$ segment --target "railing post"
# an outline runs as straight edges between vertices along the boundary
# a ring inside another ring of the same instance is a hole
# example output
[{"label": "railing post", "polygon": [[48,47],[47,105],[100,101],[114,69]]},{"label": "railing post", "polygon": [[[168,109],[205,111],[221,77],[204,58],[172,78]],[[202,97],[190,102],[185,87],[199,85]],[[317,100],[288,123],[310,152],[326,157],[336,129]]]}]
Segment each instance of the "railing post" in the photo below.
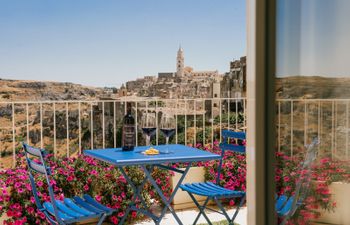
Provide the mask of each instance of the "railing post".
[{"label": "railing post", "polygon": [[175,117],[176,122],[176,126],[175,129],[176,127],[175,133],[176,137],[175,135],[176,141],[175,139],[177,145],[178,143],[178,115],[179,111],[178,113],[179,107],[178,106],[179,102],[178,104],[178,99],[176,99],[176,119]]},{"label": "railing post", "polygon": [[105,103],[103,100],[102,105],[102,124],[103,122],[102,127],[102,140],[103,138],[102,143],[102,147],[104,150],[105,146]]},{"label": "railing post", "polygon": [[331,142],[331,158],[334,159],[334,100],[332,100],[332,127],[331,134],[332,132],[331,139],[332,137]]},{"label": "railing post", "polygon": [[66,102],[66,129],[67,127],[66,134],[67,138],[66,139],[67,152],[66,153],[68,158],[70,156],[69,147],[69,111],[68,106],[69,108],[68,102]]},{"label": "railing post", "polygon": [[293,115],[294,111],[293,106],[293,100],[291,100],[291,128],[290,135],[291,136],[290,139],[291,144],[290,142],[291,148],[291,156],[293,156],[293,124],[294,126],[293,121],[294,123],[293,119]]},{"label": "railing post", "polygon": [[238,117],[239,119],[238,112],[238,102],[236,97],[235,100],[235,115],[236,113],[235,118],[236,123],[235,126],[236,126],[235,129],[237,132],[238,128]]},{"label": "railing post", "polygon": [[90,120],[91,118],[90,125],[90,132],[91,138],[90,136],[91,140],[90,139],[91,143],[91,149],[94,149],[94,143],[93,128],[93,102],[91,102],[90,107],[90,115],[91,113],[90,118],[91,116]]},{"label": "railing post", "polygon": [[114,111],[113,118],[113,136],[114,148],[116,148],[116,101],[114,101],[113,104]]},{"label": "railing post", "polygon": [[29,107],[27,102],[26,104],[26,129],[27,134],[26,136],[28,146],[29,144]]},{"label": "railing post", "polygon": [[213,112],[214,114],[213,110],[213,106],[214,102],[213,104],[213,99],[211,99],[211,143],[213,148],[214,138],[214,119]]},{"label": "railing post", "polygon": [[227,107],[227,130],[230,130],[230,98],[228,98],[227,101],[228,106]]},{"label": "railing post", "polygon": [[185,104],[185,108],[184,106],[185,110],[185,134],[184,135],[185,145],[187,145],[187,100],[186,99],[184,100]]},{"label": "railing post", "polygon": [[12,103],[12,133],[13,155],[13,167],[17,166],[16,165],[16,150],[15,135],[15,105],[16,104]]},{"label": "railing post", "polygon": [[337,125],[338,121],[337,120],[337,115],[338,103],[339,102],[335,101],[335,105],[334,120],[334,153],[336,158],[337,156]]},{"label": "railing post", "polygon": [[54,156],[56,159],[57,155],[57,150],[56,146],[57,148],[56,143],[57,145],[56,140],[56,104],[54,101],[53,106],[53,121],[54,137]]},{"label": "railing post", "polygon": [[156,100],[155,103],[155,107],[156,121],[156,145],[158,145],[159,134],[158,123],[158,100]]},{"label": "railing post", "polygon": [[202,133],[203,137],[202,139],[203,145],[204,146],[206,142],[205,129],[205,111],[206,113],[205,108],[205,100],[204,98],[202,104],[203,110],[203,131],[202,129],[203,135]]},{"label": "railing post", "polygon": [[[246,127],[246,100],[245,99],[241,99],[243,103],[243,125],[245,129]],[[246,129],[245,130],[246,132]]]},{"label": "railing post", "polygon": [[135,127],[136,139],[135,137],[136,141],[136,146],[138,146],[138,101],[135,101]]},{"label": "railing post", "polygon": [[282,151],[281,150],[281,128],[280,130],[281,126],[281,103],[282,102],[278,101],[278,152]]},{"label": "railing post", "polygon": [[196,100],[194,100],[194,146],[196,146],[196,139],[197,131],[196,133],[197,128],[196,121],[196,111],[197,113],[196,106]]},{"label": "railing post", "polygon": [[308,110],[307,109],[307,102],[308,101],[304,100],[304,146],[306,146],[307,142],[307,128],[308,130],[307,119],[308,115],[307,114]]},{"label": "railing post", "polygon": [[219,125],[220,123],[219,130],[219,142],[223,141],[222,140],[222,133],[221,135],[222,131],[222,101],[220,98],[219,103],[219,112],[220,110],[219,117]]},{"label": "railing post", "polygon": [[40,141],[42,150],[44,148],[43,137],[43,116],[42,103],[40,103]]},{"label": "railing post", "polygon": [[347,100],[346,103],[346,158],[348,161],[349,157],[349,145],[348,147],[349,143],[348,139],[349,131],[349,100]]},{"label": "railing post", "polygon": [[78,151],[80,155],[81,153],[82,148],[81,143],[81,102],[78,102],[78,121],[79,137],[79,149]]},{"label": "railing post", "polygon": [[322,144],[321,139],[321,101],[318,101],[318,139],[320,143],[318,145],[318,155],[320,155],[320,145]]}]

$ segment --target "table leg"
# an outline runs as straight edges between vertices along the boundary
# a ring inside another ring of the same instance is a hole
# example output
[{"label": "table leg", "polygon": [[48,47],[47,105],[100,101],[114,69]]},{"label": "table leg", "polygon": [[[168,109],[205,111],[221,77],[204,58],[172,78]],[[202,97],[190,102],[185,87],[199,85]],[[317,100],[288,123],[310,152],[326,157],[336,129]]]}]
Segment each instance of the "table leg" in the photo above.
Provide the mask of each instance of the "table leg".
[{"label": "table leg", "polygon": [[[133,190],[134,194],[132,199],[124,215],[118,224],[120,225],[124,224],[125,221],[128,215],[132,209],[136,209],[136,205],[135,200],[136,202],[137,198],[139,199],[144,208],[147,208],[147,205],[143,199],[141,195],[141,193],[142,189],[147,182],[147,177],[146,175],[142,182],[137,188],[126,173],[123,167],[118,167],[124,177]],[[151,166],[150,170],[151,174],[155,166]],[[156,218],[151,218],[154,219]]]},{"label": "table leg", "polygon": [[[180,225],[182,225],[182,223],[178,216],[177,215],[174,209],[172,208],[171,203],[182,182],[187,174],[191,165],[190,163],[185,169],[185,171],[179,173],[182,173],[182,175],[175,187],[169,199],[167,199],[164,195],[162,191],[157,184],[151,175],[150,170],[149,172],[145,166],[141,166],[143,169],[146,175],[146,176],[152,185],[156,190],[157,194],[158,193],[162,200],[165,205],[162,211],[158,221],[157,220],[156,224],[159,224],[163,218],[168,208],[178,223]],[[164,166],[161,167],[164,168]]]}]

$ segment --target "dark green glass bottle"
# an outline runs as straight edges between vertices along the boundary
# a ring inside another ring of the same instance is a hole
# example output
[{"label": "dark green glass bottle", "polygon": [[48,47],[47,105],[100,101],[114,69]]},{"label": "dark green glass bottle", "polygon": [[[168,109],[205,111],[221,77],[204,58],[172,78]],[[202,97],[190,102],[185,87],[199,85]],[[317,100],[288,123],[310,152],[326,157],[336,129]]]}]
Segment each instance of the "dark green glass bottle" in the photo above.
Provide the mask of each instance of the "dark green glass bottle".
[{"label": "dark green glass bottle", "polygon": [[128,103],[127,106],[127,113],[124,117],[123,121],[122,138],[122,150],[125,151],[131,151],[134,149],[135,143],[136,132],[135,127],[135,120],[131,112],[131,103]]}]

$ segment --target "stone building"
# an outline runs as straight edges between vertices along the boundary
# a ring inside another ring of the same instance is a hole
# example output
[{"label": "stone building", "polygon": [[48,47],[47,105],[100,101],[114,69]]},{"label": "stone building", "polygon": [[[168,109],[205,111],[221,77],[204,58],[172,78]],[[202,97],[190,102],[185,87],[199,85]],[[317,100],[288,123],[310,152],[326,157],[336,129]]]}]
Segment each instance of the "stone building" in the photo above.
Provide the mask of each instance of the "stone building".
[{"label": "stone building", "polygon": [[182,48],[180,47],[182,46],[180,46],[177,53],[177,59],[176,68],[177,68],[176,72],[176,76],[180,78],[184,76],[184,52]]},{"label": "stone building", "polygon": [[119,97],[122,97],[127,96],[127,89],[124,85],[124,83],[119,90],[118,95],[119,93]]},{"label": "stone building", "polygon": [[158,79],[173,79],[175,77],[176,73],[170,72],[159,72],[158,75]]},{"label": "stone building", "polygon": [[221,96],[226,98],[227,97],[236,98],[245,97],[246,95],[246,58],[245,56],[238,59],[240,60],[235,60],[230,62],[230,71],[226,73],[225,74],[221,82]]},{"label": "stone building", "polygon": [[[149,76],[133,81],[127,82],[126,87],[128,95],[147,97],[176,98],[209,98],[213,97],[213,83],[216,82],[219,86],[223,76],[217,70],[199,71],[195,71],[192,67],[188,66],[185,67],[184,51],[180,46],[177,52],[176,61],[176,72],[160,72],[157,77]],[[220,90],[215,96],[220,97]],[[217,89],[221,90],[222,88]]]}]

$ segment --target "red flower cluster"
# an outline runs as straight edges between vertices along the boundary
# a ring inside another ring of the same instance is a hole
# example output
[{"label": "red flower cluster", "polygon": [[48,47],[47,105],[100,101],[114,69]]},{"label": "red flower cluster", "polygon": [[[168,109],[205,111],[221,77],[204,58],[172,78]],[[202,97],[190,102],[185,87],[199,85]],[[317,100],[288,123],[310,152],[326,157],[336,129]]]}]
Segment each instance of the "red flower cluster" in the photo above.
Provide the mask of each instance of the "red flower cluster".
[{"label": "red flower cluster", "polygon": [[[115,167],[81,155],[76,158],[60,158],[54,159],[52,155],[47,155],[47,161],[54,172],[51,183],[57,199],[79,195],[86,193],[94,196],[96,200],[112,208],[117,209],[116,213],[109,218],[113,224],[118,224],[132,198],[132,193],[125,179]],[[5,213],[9,217],[4,224],[18,225],[23,224],[48,224],[43,213],[37,210],[30,186],[23,155],[19,155],[19,161],[16,169],[9,169],[0,172],[0,216]],[[332,210],[337,204],[331,200],[331,194],[328,187],[330,183],[337,181],[350,181],[350,167],[348,163],[325,158],[318,160],[312,169],[310,187],[305,197],[302,205],[297,211],[289,224],[309,224],[310,220],[319,217],[319,209],[325,209]],[[297,181],[306,174],[298,168],[303,157],[290,157],[280,152],[276,154],[275,177],[277,195],[293,195]],[[234,190],[246,190],[246,159],[244,154],[229,152],[224,155],[220,180],[220,184],[226,188]],[[155,168],[152,175],[167,197],[171,192],[170,177],[173,173]],[[218,160],[204,163],[194,163],[194,166],[204,166],[206,170],[205,180],[215,182],[217,174]],[[150,184],[146,184],[142,193],[148,205],[158,202],[160,198]],[[44,201],[50,200],[46,191],[48,185],[42,177],[36,177],[38,186],[39,197]],[[127,172],[136,184],[144,179],[144,174],[138,167],[128,167]],[[208,151],[220,154],[219,142],[215,140],[214,145],[209,144],[204,146],[198,143],[195,147]],[[140,219],[134,211],[129,217],[129,221]],[[174,167],[183,167],[185,164],[175,164]],[[235,201],[228,201],[227,204],[234,205]]]},{"label": "red flower cluster", "polygon": [[[53,173],[51,183],[57,199],[61,200],[65,197],[70,197],[86,193],[94,196],[96,200],[112,208],[117,209],[116,213],[109,218],[112,223],[117,224],[119,219],[123,216],[128,205],[132,197],[132,193],[125,179],[122,175],[115,167],[81,155],[76,158],[60,158],[54,159],[53,155],[48,155],[46,160],[52,169]],[[15,169],[8,169],[0,172],[0,216],[5,213],[8,218],[4,223],[9,225],[32,224],[48,224],[43,213],[37,210],[29,181],[29,177],[27,171],[23,155],[18,155],[19,162]],[[152,175],[155,177],[163,177],[157,182],[167,196],[170,196],[171,188],[168,184],[169,182],[169,174],[163,170],[155,169]],[[38,194],[42,201],[50,201],[47,191],[48,184],[42,176],[36,175]],[[159,199],[151,185],[147,184],[142,193],[145,198],[148,205]],[[141,182],[145,174],[139,169],[135,167],[130,167],[127,172],[135,182]],[[131,220],[139,219],[134,211],[129,218]]]}]

